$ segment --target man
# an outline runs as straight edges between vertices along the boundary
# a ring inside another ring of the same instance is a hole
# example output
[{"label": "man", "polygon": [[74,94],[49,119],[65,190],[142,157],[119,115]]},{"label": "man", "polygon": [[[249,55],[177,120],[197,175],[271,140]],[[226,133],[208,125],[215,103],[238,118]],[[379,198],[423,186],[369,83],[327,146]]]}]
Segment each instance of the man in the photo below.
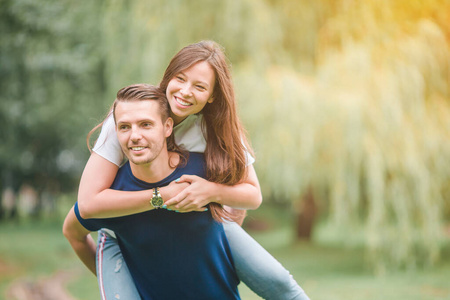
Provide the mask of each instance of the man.
[{"label": "man", "polygon": [[167,141],[172,132],[173,121],[169,116],[170,109],[164,94],[157,87],[141,84],[125,87],[119,91],[113,107],[113,111],[118,139],[128,162],[120,168],[111,189],[130,191],[153,189],[153,196],[150,201],[151,209],[145,212],[121,217],[101,219],[83,219],[79,214],[77,203],[69,213],[64,224],[64,233],[77,254],[86,266],[95,274],[95,243],[88,233],[103,228],[113,229],[119,243],[123,256],[142,299],[240,299],[237,289],[238,280],[234,268],[229,247],[222,225],[214,220],[207,209],[201,212],[179,213],[161,208],[163,204],[157,188],[166,185],[184,174],[196,175],[205,178],[205,162],[202,154],[190,153],[186,158],[171,142],[169,152]]}]

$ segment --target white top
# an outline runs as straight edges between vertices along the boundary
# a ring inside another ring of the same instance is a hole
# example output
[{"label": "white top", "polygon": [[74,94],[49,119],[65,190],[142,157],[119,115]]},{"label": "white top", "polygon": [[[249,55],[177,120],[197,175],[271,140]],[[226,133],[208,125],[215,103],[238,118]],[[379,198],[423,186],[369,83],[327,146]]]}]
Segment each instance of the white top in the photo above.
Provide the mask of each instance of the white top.
[{"label": "white top", "polygon": [[[175,126],[173,130],[176,144],[181,147],[191,152],[204,152],[206,148],[206,141],[201,125],[203,117],[202,114],[189,115],[189,116],[179,124]],[[118,166],[121,166],[124,160],[124,156],[116,134],[115,125],[113,116],[110,114],[105,121],[103,125],[99,136],[93,149],[94,152]],[[247,165],[250,165],[254,163],[255,159],[247,152]]]}]

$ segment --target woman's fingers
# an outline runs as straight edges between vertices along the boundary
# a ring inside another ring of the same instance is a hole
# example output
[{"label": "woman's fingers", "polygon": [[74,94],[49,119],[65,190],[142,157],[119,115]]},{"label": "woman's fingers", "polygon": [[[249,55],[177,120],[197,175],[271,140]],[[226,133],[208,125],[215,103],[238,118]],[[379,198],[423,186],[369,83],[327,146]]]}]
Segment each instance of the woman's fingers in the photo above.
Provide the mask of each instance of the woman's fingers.
[{"label": "woman's fingers", "polygon": [[182,200],[186,198],[186,192],[184,190],[179,193],[179,194],[172,198],[164,202],[168,206],[174,206],[181,202]]},{"label": "woman's fingers", "polygon": [[182,175],[182,176],[174,181],[177,183],[183,183],[185,182],[190,183],[194,180],[196,179],[193,177],[197,177],[194,175]]},{"label": "woman's fingers", "polygon": [[208,209],[204,207],[199,208],[195,208],[191,209],[187,208],[179,209],[173,206],[168,206],[164,205],[163,208],[164,209],[178,213],[198,212],[203,212],[208,211]]}]

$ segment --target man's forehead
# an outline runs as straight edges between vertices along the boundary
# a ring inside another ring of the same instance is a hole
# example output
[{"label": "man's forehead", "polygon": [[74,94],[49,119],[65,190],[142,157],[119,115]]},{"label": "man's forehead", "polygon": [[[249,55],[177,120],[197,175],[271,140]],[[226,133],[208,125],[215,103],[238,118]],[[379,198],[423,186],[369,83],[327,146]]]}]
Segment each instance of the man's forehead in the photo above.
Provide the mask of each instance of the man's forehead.
[{"label": "man's forehead", "polygon": [[118,102],[115,109],[115,113],[116,121],[118,122],[126,120],[127,122],[142,119],[161,120],[161,114],[159,109],[159,105],[156,101],[148,100],[138,100],[134,101]]}]

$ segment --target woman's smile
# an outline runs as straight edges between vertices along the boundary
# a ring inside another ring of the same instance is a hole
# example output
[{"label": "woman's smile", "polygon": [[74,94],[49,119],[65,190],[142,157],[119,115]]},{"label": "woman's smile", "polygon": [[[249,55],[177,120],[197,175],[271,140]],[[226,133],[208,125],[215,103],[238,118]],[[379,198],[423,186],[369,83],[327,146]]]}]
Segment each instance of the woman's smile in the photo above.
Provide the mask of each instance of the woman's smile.
[{"label": "woman's smile", "polygon": [[182,98],[180,97],[174,96],[174,97],[178,104],[182,105],[183,106],[192,106],[193,104],[188,102]]},{"label": "woman's smile", "polygon": [[205,61],[201,61],[175,75],[170,81],[166,90],[166,95],[173,114],[172,116],[176,125],[192,114],[200,113],[207,103],[213,103],[213,93],[215,81],[216,80],[214,71],[209,63]]}]

